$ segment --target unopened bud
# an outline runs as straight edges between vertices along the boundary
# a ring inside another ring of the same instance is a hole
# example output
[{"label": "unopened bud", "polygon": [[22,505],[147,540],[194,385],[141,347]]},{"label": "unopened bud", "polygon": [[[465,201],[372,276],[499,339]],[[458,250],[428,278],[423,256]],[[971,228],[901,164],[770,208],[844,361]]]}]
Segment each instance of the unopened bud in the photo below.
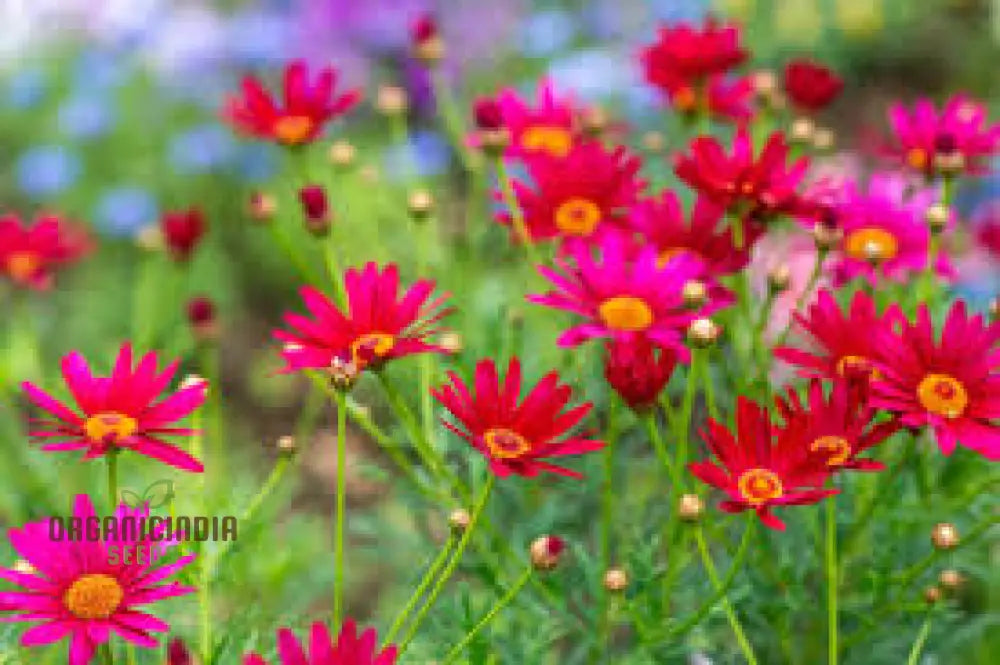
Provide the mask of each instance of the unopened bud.
[{"label": "unopened bud", "polygon": [[682,296],[685,306],[692,309],[697,309],[704,305],[708,297],[708,292],[705,283],[699,280],[689,280],[682,286]]},{"label": "unopened bud", "polygon": [[687,335],[688,340],[691,345],[697,348],[702,348],[710,346],[717,340],[721,331],[718,325],[708,318],[698,318],[691,322],[688,328]]},{"label": "unopened bud", "polygon": [[275,198],[270,194],[263,192],[253,192],[250,197],[248,211],[252,220],[262,223],[266,223],[271,221],[277,208],[277,204]]},{"label": "unopened bud", "polygon": [[468,528],[471,521],[471,517],[468,511],[463,509],[455,509],[450,514],[448,520],[449,526],[453,533],[458,534],[464,533]]},{"label": "unopened bud", "polygon": [[357,380],[360,374],[360,370],[358,366],[354,361],[335,356],[331,361],[328,371],[332,385],[337,389],[345,392],[351,389]]},{"label": "unopened bud", "polygon": [[620,593],[626,590],[629,582],[627,572],[621,568],[612,568],[606,571],[603,581],[604,588],[611,593]]},{"label": "unopened bud", "polygon": [[329,232],[331,220],[328,199],[324,188],[319,185],[308,185],[301,188],[299,192],[299,197],[303,212],[306,226],[310,233],[317,236],[323,236]]},{"label": "unopened bud", "polygon": [[444,43],[440,35],[436,20],[429,14],[424,14],[417,19],[411,31],[414,56],[428,65],[435,65],[444,57]]},{"label": "unopened bud", "polygon": [[685,494],[680,497],[678,505],[678,514],[681,520],[688,522],[694,522],[700,519],[704,511],[704,504],[701,498],[695,494]]},{"label": "unopened bud", "polygon": [[795,120],[791,126],[789,134],[789,141],[796,143],[808,143],[814,138],[815,126],[812,120],[806,117],[800,117]]},{"label": "unopened bud", "polygon": [[276,445],[280,453],[290,454],[296,452],[297,448],[297,444],[295,438],[290,435],[284,435],[279,437]]},{"label": "unopened bud", "polygon": [[161,228],[156,224],[150,224],[139,230],[135,237],[135,243],[141,249],[152,252],[162,251],[165,246],[165,241]]},{"label": "unopened bud", "polygon": [[925,589],[924,594],[924,598],[927,603],[931,605],[935,604],[940,601],[941,597],[941,591],[937,586],[932,586]]},{"label": "unopened bud", "polygon": [[213,341],[217,339],[219,334],[215,313],[215,306],[210,298],[203,296],[196,296],[188,301],[186,308],[187,318],[193,334],[200,341]]},{"label": "unopened bud", "polygon": [[604,132],[607,128],[609,123],[608,115],[604,109],[598,106],[595,106],[584,109],[580,115],[580,125],[584,132],[592,136],[598,136]]},{"label": "unopened bud", "polygon": [[331,164],[341,168],[346,168],[350,166],[355,162],[356,156],[356,149],[352,144],[344,140],[338,140],[331,145],[328,151],[328,157]]},{"label": "unopened bud", "polygon": [[820,221],[815,224],[813,228],[813,235],[816,247],[821,252],[829,252],[839,246],[843,236],[843,231],[835,224],[828,223],[824,221]]},{"label": "unopened bud", "polygon": [[645,150],[656,153],[661,151],[665,148],[666,142],[664,135],[658,131],[651,130],[644,133],[641,138],[641,145]]},{"label": "unopened bud", "polygon": [[774,72],[770,70],[760,70],[753,73],[751,81],[755,92],[762,97],[766,97],[771,95],[777,91],[777,78]]},{"label": "unopened bud", "polygon": [[815,127],[813,131],[812,138],[813,147],[818,151],[823,152],[829,151],[834,147],[836,138],[832,129],[825,127]]},{"label": "unopened bud", "polygon": [[433,211],[435,202],[431,193],[426,190],[416,190],[410,194],[408,201],[408,207],[410,215],[415,219],[421,220],[424,219]]},{"label": "unopened bud", "polygon": [[963,585],[965,580],[963,575],[958,571],[954,569],[944,569],[939,576],[939,582],[940,586],[949,591],[955,591]]},{"label": "unopened bud", "polygon": [[389,85],[383,85],[378,88],[376,95],[376,109],[380,112],[386,115],[398,115],[406,112],[408,107],[408,98],[405,90],[399,86]]},{"label": "unopened bud", "polygon": [[562,538],[555,536],[543,536],[536,539],[530,546],[530,555],[531,561],[536,570],[545,571],[554,569],[558,564],[565,549],[565,543]]},{"label": "unopened bud", "polygon": [[771,268],[768,272],[767,277],[769,290],[773,293],[780,293],[786,291],[789,287],[791,283],[791,270],[787,264],[780,264]]},{"label": "unopened bud", "polygon": [[948,176],[959,174],[964,171],[966,164],[964,154],[958,150],[943,153],[939,152],[934,155],[934,167],[944,175]]},{"label": "unopened bud", "polygon": [[463,348],[463,339],[460,333],[453,331],[449,331],[441,334],[439,341],[439,346],[447,352],[450,353],[459,353]]},{"label": "unopened bud", "polygon": [[958,545],[960,538],[956,527],[950,523],[938,523],[934,528],[932,535],[932,543],[937,549],[944,550],[949,550],[954,548]]},{"label": "unopened bud", "polygon": [[950,218],[950,211],[948,207],[942,204],[933,204],[926,210],[925,217],[929,228],[932,233],[937,234],[944,230]]},{"label": "unopened bud", "polygon": [[182,390],[199,386],[204,387],[207,391],[208,384],[207,380],[199,375],[195,374],[189,374],[180,382],[179,389]]}]

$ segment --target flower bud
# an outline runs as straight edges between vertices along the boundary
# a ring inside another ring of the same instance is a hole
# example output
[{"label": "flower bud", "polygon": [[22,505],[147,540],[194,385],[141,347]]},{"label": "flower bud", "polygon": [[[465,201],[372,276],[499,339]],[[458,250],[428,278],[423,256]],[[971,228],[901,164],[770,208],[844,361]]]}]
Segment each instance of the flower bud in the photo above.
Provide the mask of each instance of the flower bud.
[{"label": "flower bud", "polygon": [[963,585],[965,580],[964,576],[958,571],[954,569],[944,569],[939,576],[939,583],[941,587],[948,591],[955,591]]},{"label": "flower bud", "polygon": [[291,454],[297,452],[297,443],[294,437],[290,435],[284,435],[279,437],[276,444],[279,452],[286,454]]},{"label": "flower bud", "polygon": [[583,110],[580,115],[580,125],[584,132],[591,136],[599,136],[608,128],[609,120],[607,113],[602,107],[594,106]]},{"label": "flower bud", "polygon": [[924,598],[927,603],[931,605],[935,604],[940,601],[941,597],[941,591],[937,586],[932,586],[924,589]]},{"label": "flower bud", "polygon": [[697,309],[704,305],[708,298],[708,292],[705,283],[699,280],[689,280],[682,286],[682,295],[685,306],[691,309]]},{"label": "flower bud", "polygon": [[532,564],[536,570],[543,571],[553,570],[558,564],[565,549],[565,541],[561,538],[557,536],[541,536],[534,541],[530,547],[530,557]]},{"label": "flower bud", "polygon": [[790,142],[803,144],[809,142],[814,138],[815,126],[812,120],[806,117],[799,117],[792,123],[789,134],[789,138]]},{"label": "flower bud", "polygon": [[950,211],[948,207],[942,204],[935,204],[928,207],[925,213],[925,218],[931,233],[936,234],[940,233],[945,229],[950,217]]},{"label": "flower bud", "polygon": [[719,326],[710,319],[706,318],[698,318],[691,322],[688,328],[687,335],[688,342],[693,346],[697,348],[704,348],[710,346],[715,343],[721,332]]},{"label": "flower bud", "polygon": [[498,130],[503,127],[503,120],[502,109],[500,105],[495,99],[488,97],[480,97],[475,100],[473,104],[473,115],[476,128],[483,131],[489,131]]},{"label": "flower bud", "polygon": [[629,582],[627,572],[621,568],[612,568],[607,570],[604,576],[603,581],[604,588],[611,593],[620,593],[626,590]]},{"label": "flower bud", "polygon": [[704,504],[701,498],[695,494],[685,494],[680,497],[678,505],[678,514],[681,520],[688,522],[695,522],[700,519],[704,511]]},{"label": "flower bud", "polygon": [[389,116],[404,114],[408,108],[408,98],[405,90],[399,86],[389,85],[383,85],[378,88],[376,95],[376,109],[383,114]]},{"label": "flower bud", "polygon": [[468,528],[471,521],[471,517],[468,511],[463,509],[455,509],[450,514],[448,518],[449,527],[454,534],[459,535],[465,532]]},{"label": "flower bud", "polygon": [[960,540],[959,534],[955,526],[950,523],[938,523],[934,528],[931,536],[933,545],[938,549],[943,550],[949,550],[954,548],[959,544]]},{"label": "flower bud", "polygon": [[163,234],[159,226],[152,224],[144,227],[139,231],[135,238],[136,245],[140,248],[151,252],[155,252],[164,249],[165,243]]},{"label": "flower bud", "polygon": [[330,224],[330,214],[327,196],[324,188],[320,185],[310,184],[301,188],[298,194],[305,219],[306,228],[314,235],[319,236],[325,235],[329,232]]},{"label": "flower bud", "polygon": [[812,134],[812,140],[813,146],[817,151],[824,152],[831,150],[835,144],[835,134],[830,128],[824,127],[815,127]]},{"label": "flower bud", "polygon": [[208,384],[207,380],[199,375],[195,374],[189,374],[183,379],[179,385],[179,389],[182,390],[198,386],[203,386],[207,391]]},{"label": "flower bud", "polygon": [[641,145],[646,151],[657,153],[663,151],[666,145],[666,140],[663,134],[658,131],[651,130],[644,133],[641,138]]},{"label": "flower bud", "polygon": [[459,353],[463,348],[463,339],[461,334],[455,331],[448,331],[441,334],[438,345],[448,353]]},{"label": "flower bud", "polygon": [[248,210],[250,218],[261,223],[266,223],[272,220],[277,207],[276,199],[271,195],[265,192],[253,192],[250,197]]},{"label": "flower bud", "polygon": [[955,150],[955,151],[943,153],[937,152],[934,157],[934,167],[945,176],[951,176],[959,174],[963,172],[966,164],[964,155],[961,151]]},{"label": "flower bud", "polygon": [[200,341],[212,341],[218,338],[218,328],[214,303],[206,296],[196,296],[188,301],[186,309],[187,318],[193,334]]},{"label": "flower bud", "polygon": [[438,63],[444,57],[444,42],[440,35],[437,23],[433,16],[425,13],[417,19],[412,28],[411,35],[414,56],[425,64],[430,66]]},{"label": "flower bud", "polygon": [[767,97],[776,92],[778,87],[776,74],[770,70],[761,70],[753,72],[751,80],[754,90],[759,96]]},{"label": "flower bud", "polygon": [[789,287],[791,283],[791,270],[787,264],[780,264],[773,267],[767,273],[768,287],[771,292],[776,294],[786,291]]},{"label": "flower bud", "polygon": [[183,641],[179,638],[174,638],[169,644],[167,650],[167,658],[166,665],[194,665],[193,657]]},{"label": "flower bud", "polygon": [[206,223],[203,213],[197,208],[192,207],[186,210],[176,211],[169,211],[162,216],[160,226],[165,243],[170,253],[175,260],[181,262],[187,261],[203,237],[206,231]]},{"label": "flower bud", "polygon": [[431,193],[422,189],[413,191],[410,195],[408,201],[408,207],[411,217],[417,220],[423,220],[433,211],[435,202]]},{"label": "flower bud", "polygon": [[829,252],[839,246],[843,236],[843,231],[837,226],[835,222],[819,221],[814,224],[813,231],[813,235],[816,247],[821,252]]},{"label": "flower bud", "polygon": [[1000,298],[993,298],[990,303],[989,307],[989,311],[991,316],[994,321],[1000,320]]},{"label": "flower bud", "polygon": [[328,156],[330,163],[337,167],[344,168],[351,166],[355,162],[356,156],[356,149],[352,144],[344,140],[338,140],[331,145],[328,151]]},{"label": "flower bud", "polygon": [[346,359],[336,355],[331,361],[328,371],[332,385],[338,390],[345,392],[349,391],[353,386],[359,377],[361,370],[353,359]]}]

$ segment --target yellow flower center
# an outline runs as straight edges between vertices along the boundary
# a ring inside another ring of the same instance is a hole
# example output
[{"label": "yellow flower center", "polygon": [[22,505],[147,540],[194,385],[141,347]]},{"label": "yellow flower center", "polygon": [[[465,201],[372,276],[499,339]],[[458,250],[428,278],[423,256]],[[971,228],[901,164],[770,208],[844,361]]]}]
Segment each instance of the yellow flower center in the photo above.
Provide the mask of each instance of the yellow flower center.
[{"label": "yellow flower center", "polygon": [[90,620],[107,619],[115,613],[124,597],[124,592],[116,578],[106,574],[84,574],[73,582],[63,596],[63,604],[70,613],[80,619]]},{"label": "yellow flower center", "polygon": [[698,257],[697,253],[686,247],[669,247],[659,252],[657,264],[659,268],[662,268],[673,259],[682,256],[691,256]]},{"label": "yellow flower center", "polygon": [[352,360],[358,369],[362,369],[371,363],[383,358],[391,352],[395,345],[395,337],[391,334],[379,332],[371,332],[360,336],[352,342],[350,349]]},{"label": "yellow flower center", "polygon": [[690,112],[695,110],[698,101],[696,92],[689,86],[684,86],[676,91],[671,98],[671,102],[675,109],[682,112]]},{"label": "yellow flower center", "polygon": [[614,330],[635,332],[646,330],[653,322],[653,313],[649,305],[641,298],[623,295],[610,298],[604,301],[599,308],[599,314],[601,319],[607,327]]},{"label": "yellow flower center", "polygon": [[42,259],[37,253],[29,251],[18,251],[8,255],[6,263],[6,268],[8,273],[14,281],[21,282],[27,281],[34,277],[42,265]]},{"label": "yellow flower center", "polygon": [[279,141],[286,145],[299,145],[306,141],[312,132],[315,126],[314,121],[308,116],[295,115],[293,116],[286,116],[278,119],[274,126],[273,130],[274,134]]},{"label": "yellow flower center", "polygon": [[572,135],[569,130],[561,127],[540,125],[527,128],[522,134],[520,139],[521,147],[527,151],[547,153],[555,157],[562,158],[569,154],[573,141]]},{"label": "yellow flower center", "polygon": [[968,392],[961,382],[950,375],[930,373],[922,379],[917,388],[917,395],[921,404],[927,411],[951,419],[959,417],[963,414],[968,405],[969,399]]},{"label": "yellow flower center", "polygon": [[810,444],[810,451],[820,453],[827,455],[827,466],[834,467],[842,466],[850,456],[851,452],[851,447],[846,438],[834,435],[826,435],[818,438]]},{"label": "yellow flower center", "polygon": [[841,357],[836,364],[836,370],[838,375],[842,377],[846,377],[851,374],[860,377],[863,373],[868,372],[871,379],[876,380],[881,379],[881,373],[872,364],[868,359],[862,356],[848,354]]},{"label": "yellow flower center", "polygon": [[780,478],[771,470],[760,468],[753,468],[743,472],[737,482],[739,492],[747,502],[753,505],[758,505],[774,499],[780,498],[783,494],[783,488]]},{"label": "yellow flower center", "polygon": [[569,235],[582,236],[590,235],[601,221],[602,215],[600,207],[589,199],[573,197],[560,204],[555,212],[555,225],[563,232]]},{"label": "yellow flower center", "polygon": [[885,229],[874,227],[869,227],[856,230],[847,235],[844,240],[845,252],[854,259],[885,261],[894,258],[898,252],[898,242],[895,236]]},{"label": "yellow flower center", "polygon": [[134,435],[138,429],[138,423],[136,419],[118,412],[102,412],[89,417],[85,422],[83,428],[85,433],[90,440],[96,443],[110,440],[113,443]]},{"label": "yellow flower center", "polygon": [[906,163],[912,168],[919,170],[925,169],[928,164],[929,158],[927,151],[921,148],[912,148],[907,151],[905,158]]},{"label": "yellow flower center", "polygon": [[502,459],[512,459],[520,457],[532,448],[529,441],[519,434],[511,430],[502,428],[496,428],[485,431],[484,440],[492,457]]}]

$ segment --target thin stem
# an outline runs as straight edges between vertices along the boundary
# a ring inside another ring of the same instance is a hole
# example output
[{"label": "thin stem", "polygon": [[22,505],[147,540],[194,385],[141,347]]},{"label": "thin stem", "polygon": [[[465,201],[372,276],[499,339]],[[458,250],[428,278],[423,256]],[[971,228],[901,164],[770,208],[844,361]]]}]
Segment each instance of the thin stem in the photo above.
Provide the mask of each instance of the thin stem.
[{"label": "thin stem", "polygon": [[422,579],[404,607],[399,613],[384,637],[384,644],[389,645],[404,624],[406,620],[446,562],[456,542],[453,537],[449,537],[444,546],[427,569]]},{"label": "thin stem", "polygon": [[675,494],[680,485],[680,481],[677,469],[675,468],[665,445],[656,420],[656,414],[654,409],[650,409],[650,411],[645,415],[644,420],[648,435],[659,460],[670,476],[672,485],[670,493]]},{"label": "thin stem", "polygon": [[821,251],[817,251],[816,258],[809,279],[805,287],[796,300],[794,308],[789,314],[789,319],[784,329],[773,346],[776,348],[784,346],[793,327],[794,323],[794,314],[801,311],[806,304],[810,295],[815,289],[822,274],[822,271],[827,252]]},{"label": "thin stem", "polygon": [[479,519],[484,509],[495,479],[494,475],[490,472],[480,498],[477,503],[472,513],[469,524],[462,536],[448,564],[430,592],[426,601],[417,614],[399,648],[399,653],[402,654],[410,644],[426,615],[433,606],[438,596],[458,565]]},{"label": "thin stem", "polygon": [[[617,440],[617,401],[612,393],[609,404],[606,444],[604,451],[604,475],[602,487],[601,551],[603,570],[607,571],[611,567],[612,547],[612,532],[614,521],[614,470],[615,448]],[[598,658],[601,650],[607,651],[610,629],[609,605],[610,592],[602,586],[601,609],[599,620],[598,639],[595,644],[595,659]]]},{"label": "thin stem", "polygon": [[525,247],[532,265],[541,265],[534,243],[527,228],[523,212],[517,199],[513,184],[502,155],[498,155],[495,159],[495,166],[503,201],[507,208],[511,217],[513,227],[518,239]]},{"label": "thin stem", "polygon": [[108,496],[109,503],[112,515],[116,511],[119,502],[118,497],[118,450],[112,449],[106,454],[107,464],[107,474]]},{"label": "thin stem", "polygon": [[343,391],[337,391],[337,472],[335,546],[335,586],[333,620],[333,631],[339,630],[343,607],[344,577],[344,540],[346,509],[346,416],[347,412],[345,395]]},{"label": "thin stem", "polygon": [[456,659],[481,630],[485,628],[496,616],[501,610],[511,602],[529,581],[533,573],[533,567],[529,565],[512,587],[493,607],[459,643],[448,652],[441,662],[441,665],[447,665]]},{"label": "thin stem", "polygon": [[907,665],[917,665],[919,659],[929,635],[932,622],[932,614],[929,612],[923,623],[911,648],[907,661]]},{"label": "thin stem", "polygon": [[470,173],[476,170],[473,156],[465,142],[465,130],[454,99],[442,75],[440,68],[433,68],[430,73],[430,77],[435,97],[438,103],[445,131],[450,138],[465,171]]},{"label": "thin stem", "polygon": [[742,652],[747,661],[748,665],[757,665],[758,662],[739,620],[725,592],[722,582],[719,578],[718,574],[707,547],[702,528],[699,524],[693,529],[698,549],[703,565],[715,591],[721,593],[720,599],[728,621]]},{"label": "thin stem", "polygon": [[[702,360],[702,349],[692,349],[692,354],[685,393],[682,403],[680,416],[675,425],[675,434],[678,438],[678,443],[674,466],[678,474],[682,474],[686,464],[692,414],[700,373],[700,367]],[[680,480],[679,489],[683,489],[683,477],[679,475]]]},{"label": "thin stem", "polygon": [[827,584],[828,658],[830,665],[836,665],[838,658],[838,592],[839,582],[837,562],[837,524],[835,499],[831,497],[826,500],[826,542],[825,555]]}]

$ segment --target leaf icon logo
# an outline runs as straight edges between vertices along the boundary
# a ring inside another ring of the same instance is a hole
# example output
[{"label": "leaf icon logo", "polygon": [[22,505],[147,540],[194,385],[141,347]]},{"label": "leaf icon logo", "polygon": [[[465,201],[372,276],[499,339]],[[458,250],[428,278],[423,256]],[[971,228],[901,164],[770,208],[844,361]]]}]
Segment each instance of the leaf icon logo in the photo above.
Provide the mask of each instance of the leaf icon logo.
[{"label": "leaf icon logo", "polygon": [[125,489],[121,490],[120,495],[121,501],[133,509],[138,509],[144,507],[151,509],[158,508],[166,504],[176,496],[174,492],[173,481],[166,479],[161,479],[146,487],[140,495],[129,489]]}]

